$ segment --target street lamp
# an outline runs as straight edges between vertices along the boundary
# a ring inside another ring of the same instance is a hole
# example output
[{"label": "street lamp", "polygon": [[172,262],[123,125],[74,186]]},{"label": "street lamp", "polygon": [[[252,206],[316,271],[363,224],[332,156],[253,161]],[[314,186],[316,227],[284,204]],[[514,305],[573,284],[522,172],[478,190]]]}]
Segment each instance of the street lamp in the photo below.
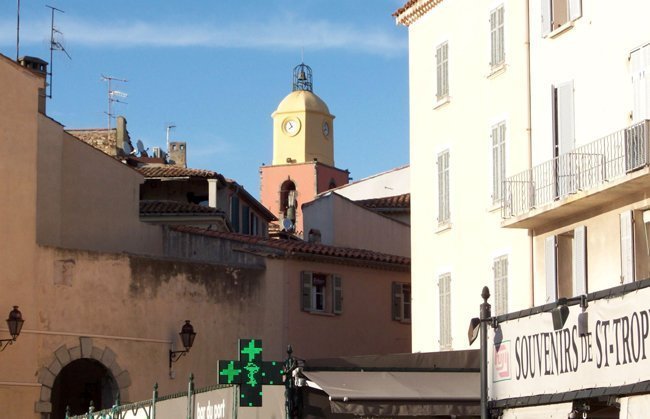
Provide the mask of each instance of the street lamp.
[{"label": "street lamp", "polygon": [[492,322],[492,326],[496,328],[496,318],[491,317],[491,306],[487,301],[490,296],[489,288],[484,285],[481,295],[484,301],[480,306],[480,314],[479,318],[471,318],[468,334],[470,346],[480,334],[480,401],[481,419],[488,419],[487,398],[487,392],[488,388],[487,383],[487,324]]},{"label": "street lamp", "polygon": [[179,334],[181,338],[183,344],[184,350],[175,351],[169,350],[169,367],[171,370],[172,363],[177,361],[180,357],[186,355],[189,351],[193,344],[196,334],[194,331],[193,326],[190,324],[190,320],[186,320]]},{"label": "street lamp", "polygon": [[9,314],[7,321],[6,319],[11,339],[0,339],[0,351],[4,351],[8,345],[13,344],[16,340],[20,333],[24,322],[21,312],[18,310],[18,306],[13,306],[13,310]]}]

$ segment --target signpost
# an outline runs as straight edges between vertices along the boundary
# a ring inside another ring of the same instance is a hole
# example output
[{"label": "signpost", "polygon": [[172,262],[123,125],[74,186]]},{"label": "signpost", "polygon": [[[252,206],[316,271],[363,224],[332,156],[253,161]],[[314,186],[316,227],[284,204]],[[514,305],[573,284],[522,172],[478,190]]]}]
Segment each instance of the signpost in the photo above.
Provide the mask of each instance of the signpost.
[{"label": "signpost", "polygon": [[262,354],[263,350],[262,345],[262,341],[258,339],[239,339],[239,360],[219,361],[219,365],[218,384],[236,384],[240,386],[240,407],[257,407],[262,406],[262,385],[279,385],[284,384],[283,379],[283,363],[278,361],[263,361]]}]

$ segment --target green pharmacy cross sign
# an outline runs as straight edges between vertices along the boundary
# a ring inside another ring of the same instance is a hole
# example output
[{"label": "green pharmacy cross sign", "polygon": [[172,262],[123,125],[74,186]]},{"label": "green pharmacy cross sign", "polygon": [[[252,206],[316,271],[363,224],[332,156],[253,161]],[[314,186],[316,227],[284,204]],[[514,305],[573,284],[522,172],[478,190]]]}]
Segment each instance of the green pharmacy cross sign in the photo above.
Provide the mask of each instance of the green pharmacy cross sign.
[{"label": "green pharmacy cross sign", "polygon": [[236,384],[240,386],[240,406],[245,407],[255,407],[262,406],[262,385],[279,385],[284,384],[282,376],[283,374],[283,363],[275,361],[263,361],[262,356],[262,341],[258,339],[239,339],[239,360],[223,361],[219,360],[219,369],[218,384]]}]

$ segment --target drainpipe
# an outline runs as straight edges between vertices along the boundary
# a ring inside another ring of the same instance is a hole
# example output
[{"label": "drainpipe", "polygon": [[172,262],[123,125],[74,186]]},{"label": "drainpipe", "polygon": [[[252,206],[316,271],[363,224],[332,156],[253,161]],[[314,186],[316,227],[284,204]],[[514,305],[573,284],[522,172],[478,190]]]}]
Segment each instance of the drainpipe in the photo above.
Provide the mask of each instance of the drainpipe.
[{"label": "drainpipe", "polygon": [[[528,170],[532,169],[532,143],[531,92],[531,62],[530,39],[530,12],[529,1],[525,1],[525,54],[526,58],[525,63],[526,87],[526,134],[528,150],[527,160]],[[530,286],[530,294],[529,307],[534,306],[534,286],[535,282],[534,263],[534,229],[528,229],[529,243],[529,264]]]}]

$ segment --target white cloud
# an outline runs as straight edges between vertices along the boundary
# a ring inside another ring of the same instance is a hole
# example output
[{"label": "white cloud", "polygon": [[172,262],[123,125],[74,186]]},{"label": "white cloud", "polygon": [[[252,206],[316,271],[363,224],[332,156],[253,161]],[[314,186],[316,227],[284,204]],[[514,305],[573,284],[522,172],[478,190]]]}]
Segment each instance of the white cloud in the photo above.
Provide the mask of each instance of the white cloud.
[{"label": "white cloud", "polygon": [[[65,34],[65,39],[68,45],[86,46],[108,46],[120,48],[155,47],[187,47],[267,49],[298,48],[303,47],[310,50],[333,49],[354,51],[382,55],[391,55],[405,51],[407,46],[404,39],[391,31],[392,27],[388,27],[384,30],[330,22],[326,20],[307,21],[291,16],[284,17],[266,22],[246,22],[224,25],[153,22],[147,22],[139,20],[116,22],[112,21],[103,22],[61,18],[58,25]],[[10,44],[15,41],[15,22],[7,21],[0,21],[0,44]],[[43,35],[35,36],[34,32],[21,29],[21,43],[43,43]],[[45,27],[50,26],[43,23],[33,27]]]}]

